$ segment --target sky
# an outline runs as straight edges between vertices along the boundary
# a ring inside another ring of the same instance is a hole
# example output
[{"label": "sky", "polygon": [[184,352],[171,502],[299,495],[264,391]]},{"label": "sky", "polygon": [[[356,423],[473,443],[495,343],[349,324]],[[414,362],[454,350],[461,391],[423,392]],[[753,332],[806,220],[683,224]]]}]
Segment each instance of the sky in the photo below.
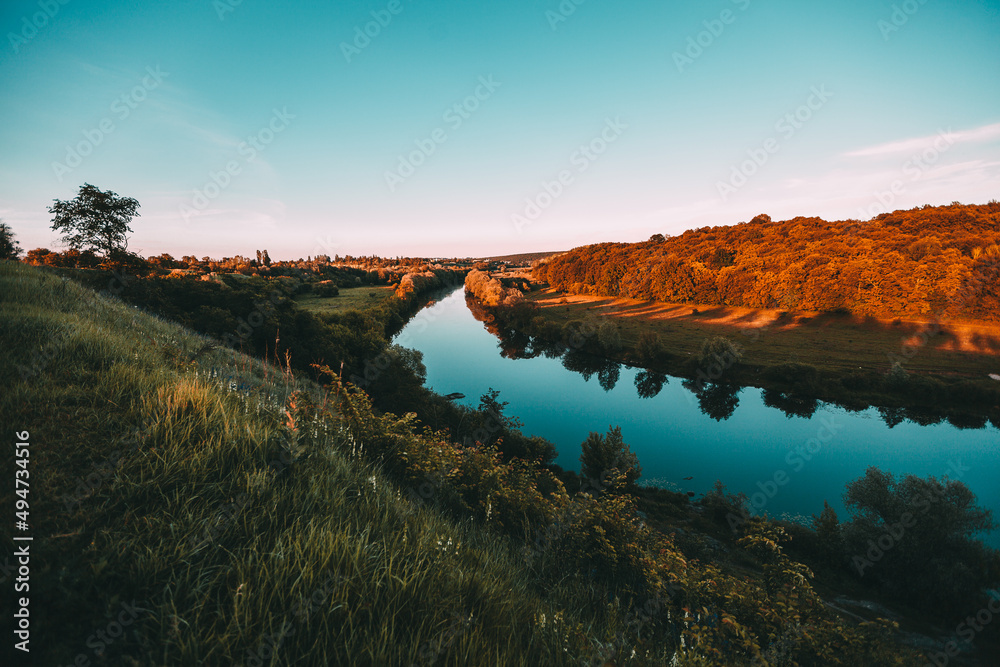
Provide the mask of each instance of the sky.
[{"label": "sky", "polygon": [[55,199],[70,200],[85,182],[140,201],[129,248],[144,255],[248,256],[265,247],[273,259],[295,259],[317,254],[449,257],[560,250],[601,241],[636,241],[704,226],[739,223],[763,212],[776,219],[815,215],[829,220],[866,219],[887,210],[998,199],[1000,174],[1000,0],[845,0],[819,3],[784,0],[717,0],[681,3],[596,0],[379,0],[371,2],[204,0],[163,3],[74,0],[5,0],[0,18],[0,218],[12,227],[23,248],[61,248],[47,209]]}]

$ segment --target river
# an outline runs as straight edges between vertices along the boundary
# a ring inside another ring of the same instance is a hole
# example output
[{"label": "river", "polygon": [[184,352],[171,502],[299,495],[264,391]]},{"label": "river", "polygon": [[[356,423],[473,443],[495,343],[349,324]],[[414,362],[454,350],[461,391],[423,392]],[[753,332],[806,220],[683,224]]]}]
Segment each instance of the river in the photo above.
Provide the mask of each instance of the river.
[{"label": "river", "polygon": [[[466,396],[458,402],[475,407],[489,387],[500,391],[500,400],[509,402],[506,413],[523,421],[522,432],[547,438],[558,447],[557,464],[579,471],[580,446],[590,431],[606,432],[611,425],[621,426],[623,436],[642,465],[640,484],[651,483],[675,490],[703,494],[719,479],[730,492],[745,492],[757,511],[774,517],[819,515],[826,499],[844,521],[843,493],[847,483],[864,475],[870,465],[897,475],[935,476],[961,480],[977,495],[980,505],[993,510],[994,517],[1000,519],[1000,432],[991,424],[982,429],[960,429],[946,422],[925,426],[905,421],[890,428],[873,407],[856,413],[822,403],[811,417],[790,416],[765,404],[761,389],[746,386],[737,392],[738,404],[728,417],[714,418],[702,410],[695,395],[677,378],[669,377],[655,396],[642,398],[636,388],[637,369],[622,365],[615,383],[614,372],[588,377],[567,369],[560,358],[513,359],[502,356],[498,340],[468,308],[461,288],[419,312],[393,341],[422,352],[427,372],[427,386],[441,394],[460,392]],[[982,538],[993,547],[1000,547],[999,529]]]}]

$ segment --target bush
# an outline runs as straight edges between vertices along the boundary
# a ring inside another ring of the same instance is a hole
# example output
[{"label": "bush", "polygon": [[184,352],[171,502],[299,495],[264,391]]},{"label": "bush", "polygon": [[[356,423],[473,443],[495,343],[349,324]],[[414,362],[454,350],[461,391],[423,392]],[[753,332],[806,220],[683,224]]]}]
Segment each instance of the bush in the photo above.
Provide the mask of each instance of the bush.
[{"label": "bush", "polygon": [[620,427],[610,427],[606,437],[592,431],[582,445],[582,453],[580,458],[582,475],[605,488],[615,488],[620,484],[627,488],[634,488],[634,483],[641,474],[641,468],[635,455],[623,440]]},{"label": "bush", "polygon": [[325,298],[335,297],[339,295],[339,289],[335,282],[331,280],[327,280],[316,283],[313,287],[313,293],[317,296]]},{"label": "bush", "polygon": [[1000,582],[1000,552],[984,546],[974,535],[995,528],[992,512],[978,507],[975,495],[961,481],[931,477],[924,479],[909,475],[897,481],[892,475],[871,466],[863,477],[849,484],[844,496],[845,504],[854,516],[844,528],[846,547],[854,573],[882,588],[897,598],[929,611],[959,614],[978,607],[980,591]]},{"label": "bush", "polygon": [[717,364],[721,366],[723,370],[730,368],[733,364],[738,363],[742,360],[742,349],[737,345],[728,339],[722,336],[718,336],[703,340],[699,361],[703,367]]},{"label": "bush", "polygon": [[639,338],[636,348],[636,356],[639,363],[647,367],[654,365],[659,361],[663,354],[663,345],[658,333],[651,331],[645,331]]},{"label": "bush", "polygon": [[598,341],[602,349],[606,352],[616,352],[622,349],[622,340],[616,323],[611,320],[605,320],[598,326]]}]

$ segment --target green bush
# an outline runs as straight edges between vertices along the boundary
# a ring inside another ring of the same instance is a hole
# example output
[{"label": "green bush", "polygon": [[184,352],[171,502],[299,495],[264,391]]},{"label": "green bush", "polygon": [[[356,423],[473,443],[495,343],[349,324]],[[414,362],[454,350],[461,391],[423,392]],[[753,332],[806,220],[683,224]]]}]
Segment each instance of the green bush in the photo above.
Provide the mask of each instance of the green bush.
[{"label": "green bush", "polygon": [[953,479],[919,478],[910,474],[900,479],[871,466],[865,476],[848,484],[843,500],[854,516],[843,528],[845,545],[853,573],[864,581],[873,583],[897,598],[929,611],[961,614],[979,603],[979,592],[1000,582],[1000,552],[986,547],[976,538],[978,533],[991,530],[996,526],[991,512],[978,506],[975,496],[963,482]]},{"label": "green bush", "polygon": [[581,474],[599,488],[603,489],[624,488],[634,488],[634,484],[641,474],[641,467],[636,456],[623,441],[620,427],[610,427],[605,436],[592,431],[582,445],[581,461]]},{"label": "green bush", "polygon": [[720,336],[704,339],[701,349],[699,360],[702,367],[720,365],[723,371],[742,360],[742,349],[727,338]]},{"label": "green bush", "polygon": [[655,366],[662,358],[664,351],[662,342],[658,334],[652,331],[644,331],[638,341],[635,350],[637,360],[642,365],[648,367]]}]

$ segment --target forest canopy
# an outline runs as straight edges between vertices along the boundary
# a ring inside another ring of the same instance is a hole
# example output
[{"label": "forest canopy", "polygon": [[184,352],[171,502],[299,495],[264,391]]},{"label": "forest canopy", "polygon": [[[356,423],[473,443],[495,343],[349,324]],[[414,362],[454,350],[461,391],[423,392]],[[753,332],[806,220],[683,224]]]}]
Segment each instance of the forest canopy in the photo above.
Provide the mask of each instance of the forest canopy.
[{"label": "forest canopy", "polygon": [[784,221],[772,221],[766,214],[733,226],[702,227],[670,238],[657,233],[649,241],[638,243],[604,243],[581,247],[537,264],[533,276],[555,288],[574,293],[670,302],[834,312],[843,310],[860,316],[1000,320],[1000,201],[982,205],[927,206],[880,215],[867,222],[852,220],[831,222],[815,217],[799,217]]}]

